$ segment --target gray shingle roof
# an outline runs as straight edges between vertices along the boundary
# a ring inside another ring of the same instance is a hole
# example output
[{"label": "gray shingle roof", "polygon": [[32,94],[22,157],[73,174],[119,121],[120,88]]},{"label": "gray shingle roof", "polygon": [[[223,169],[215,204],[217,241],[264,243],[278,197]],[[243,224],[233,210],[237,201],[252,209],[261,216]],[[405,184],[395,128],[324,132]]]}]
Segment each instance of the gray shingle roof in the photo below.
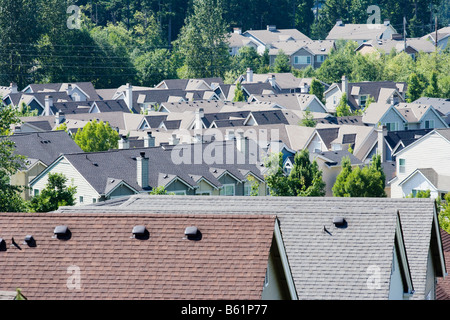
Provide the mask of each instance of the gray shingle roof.
[{"label": "gray shingle roof", "polygon": [[[424,299],[428,258],[431,244],[439,275],[441,271],[435,249],[439,252],[440,236],[435,240],[435,205],[433,199],[350,198],[320,197],[219,197],[177,196],[155,196],[138,195],[129,197],[127,201],[117,206],[106,206],[62,207],[59,211],[66,212],[76,211],[93,212],[122,212],[185,213],[210,213],[211,206],[215,206],[217,214],[273,214],[278,216],[285,248],[299,299],[387,299],[389,290],[388,286],[391,269],[394,235],[393,229],[396,224],[396,212],[399,212],[406,250],[415,291],[412,299]],[[380,289],[372,290],[367,287],[368,269],[371,265],[379,267],[381,283]],[[338,215],[344,217],[348,223],[347,229],[338,229],[333,226],[332,218]],[[324,225],[331,234],[324,232]]]}]

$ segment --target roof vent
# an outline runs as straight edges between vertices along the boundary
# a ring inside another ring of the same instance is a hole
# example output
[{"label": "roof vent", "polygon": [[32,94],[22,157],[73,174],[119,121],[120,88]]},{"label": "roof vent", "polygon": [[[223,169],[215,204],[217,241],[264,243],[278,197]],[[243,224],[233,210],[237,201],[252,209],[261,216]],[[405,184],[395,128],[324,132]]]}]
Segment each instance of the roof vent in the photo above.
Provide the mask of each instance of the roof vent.
[{"label": "roof vent", "polygon": [[67,226],[63,225],[58,225],[60,226],[55,227],[54,232],[54,238],[60,239],[62,240],[66,240],[70,239],[71,235],[71,233]]},{"label": "roof vent", "polygon": [[333,218],[333,225],[334,223],[335,227],[340,228],[345,228],[347,225],[347,223],[345,219],[343,218],[345,217],[343,217],[338,216]]},{"label": "roof vent", "polygon": [[6,251],[6,243],[4,239],[2,238],[0,238],[0,251]]},{"label": "roof vent", "polygon": [[193,240],[197,240],[195,241],[201,240],[202,236],[201,232],[200,231],[196,226],[190,226],[185,228],[185,238],[183,239]]},{"label": "roof vent", "polygon": [[149,238],[149,233],[145,226],[143,225],[135,225],[132,230],[132,234],[133,234],[131,238],[133,238],[141,240],[145,240]]},{"label": "roof vent", "polygon": [[27,235],[24,240],[24,243],[22,244],[26,244],[30,247],[34,247],[36,246],[36,242],[33,236],[31,235]]}]

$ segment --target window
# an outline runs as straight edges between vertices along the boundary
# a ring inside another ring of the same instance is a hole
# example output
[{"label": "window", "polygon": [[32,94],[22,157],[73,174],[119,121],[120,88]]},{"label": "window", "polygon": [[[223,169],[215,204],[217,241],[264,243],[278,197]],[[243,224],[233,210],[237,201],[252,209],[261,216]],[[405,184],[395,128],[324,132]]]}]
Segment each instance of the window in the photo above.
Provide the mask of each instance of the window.
[{"label": "window", "polygon": [[96,197],[95,199],[94,197],[92,200],[93,203],[96,203],[97,201]]},{"label": "window", "polygon": [[367,100],[367,96],[363,95],[364,96],[360,96],[359,101],[360,107],[365,107],[366,105]]},{"label": "window", "polygon": [[426,120],[425,123],[425,127],[426,129],[430,129],[434,128],[434,120]]},{"label": "window", "polygon": [[172,193],[176,195],[186,195],[186,191],[184,190],[180,190],[176,191],[171,191],[168,193]]},{"label": "window", "polygon": [[38,196],[39,194],[39,189],[34,189],[34,196]]},{"label": "window", "polygon": [[79,199],[79,203],[83,203],[84,201],[84,200],[83,196],[80,196]]},{"label": "window", "polygon": [[405,173],[406,171],[406,163],[405,159],[399,159],[399,172],[401,173]]},{"label": "window", "polygon": [[309,56],[295,56],[294,59],[294,64],[311,64],[311,57]]},{"label": "window", "polygon": [[233,184],[226,184],[228,185],[223,185],[223,187],[220,192],[221,195],[228,196],[234,196],[235,194],[235,185]]},{"label": "window", "polygon": [[244,196],[250,196],[251,194],[251,183],[245,182],[244,185]]},{"label": "window", "polygon": [[398,122],[393,122],[391,123],[385,123],[385,127],[386,126],[388,131],[398,131]]},{"label": "window", "polygon": [[323,62],[325,60],[325,56],[323,55],[320,55],[316,56],[316,61],[319,62]]}]

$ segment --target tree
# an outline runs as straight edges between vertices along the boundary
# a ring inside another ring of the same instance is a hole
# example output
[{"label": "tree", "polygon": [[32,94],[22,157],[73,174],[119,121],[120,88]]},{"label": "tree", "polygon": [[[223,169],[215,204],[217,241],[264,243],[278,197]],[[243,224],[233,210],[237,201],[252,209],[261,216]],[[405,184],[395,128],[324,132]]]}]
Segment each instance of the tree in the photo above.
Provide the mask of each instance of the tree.
[{"label": "tree", "polygon": [[71,206],[75,204],[76,186],[68,186],[66,185],[68,178],[61,173],[48,173],[48,181],[45,187],[40,194],[33,197],[30,201],[30,210],[34,212],[47,212],[57,210],[61,206]]},{"label": "tree", "polygon": [[239,81],[236,85],[235,93],[234,96],[233,100],[234,102],[245,101],[245,99],[244,94],[242,89],[241,84]]},{"label": "tree", "polygon": [[170,193],[166,190],[164,186],[159,186],[153,189],[149,193],[149,195],[174,195],[174,193]]},{"label": "tree", "polygon": [[343,93],[341,97],[338,105],[336,108],[336,116],[340,117],[344,116],[348,116],[352,114],[350,107],[347,103],[347,97],[346,93]]},{"label": "tree", "polygon": [[110,149],[116,149],[118,146],[119,135],[117,131],[110,127],[109,123],[104,123],[103,121],[97,122],[97,120],[94,120],[87,123],[83,128],[78,130],[75,134],[73,139],[82,150],[86,152],[106,151]]},{"label": "tree", "polygon": [[292,169],[288,177],[288,184],[292,194],[296,196],[325,196],[325,183],[322,178],[322,171],[320,170],[316,161],[311,162],[309,158],[309,153],[308,149],[303,149],[295,155]]},{"label": "tree", "polygon": [[447,193],[444,198],[444,202],[438,207],[439,211],[438,220],[439,218],[439,223],[440,227],[448,233],[450,233],[450,193]]},{"label": "tree", "polygon": [[322,103],[324,100],[324,87],[322,83],[318,80],[314,78],[311,83],[310,90],[309,94],[315,95]]},{"label": "tree", "polygon": [[425,90],[423,94],[427,97],[434,97],[438,98],[441,97],[440,86],[439,88],[438,79],[438,72],[435,70],[434,69],[431,73],[431,74],[428,87]]},{"label": "tree", "polygon": [[178,50],[183,58],[185,70],[185,77],[190,78],[218,77],[223,77],[230,60],[230,56],[228,51],[227,32],[227,22],[223,19],[222,0],[193,0],[193,12],[186,20],[185,24],[181,30],[179,37],[174,43],[176,50]]},{"label": "tree", "polygon": [[281,152],[272,154],[266,159],[265,163],[265,167],[269,169],[267,171],[265,174],[265,180],[268,186],[270,191],[270,195],[275,196],[292,196],[291,191],[288,184],[286,175],[283,171],[283,155]]},{"label": "tree", "polygon": [[24,166],[26,158],[23,156],[15,154],[15,143],[9,139],[10,131],[10,124],[15,124],[20,123],[17,113],[11,106],[7,106],[1,105],[0,108],[0,212],[19,212],[26,211],[26,205],[20,194],[25,188],[25,186],[12,185],[10,182],[10,178],[20,170]]},{"label": "tree", "polygon": [[431,196],[431,191],[429,190],[419,190],[414,194],[412,193],[405,197],[408,198],[430,198]]},{"label": "tree", "polygon": [[280,49],[274,61],[274,64],[273,69],[275,73],[284,73],[291,72],[292,67],[291,66],[289,56],[285,54],[283,50]]},{"label": "tree", "polygon": [[303,113],[303,117],[300,121],[299,124],[300,126],[311,127],[315,127],[316,123],[310,110],[308,109],[306,109]]},{"label": "tree", "polygon": [[381,159],[380,155],[373,155],[371,164],[369,166],[365,166],[361,169],[358,165],[353,169],[349,158],[344,158],[342,161],[342,169],[340,173],[337,177],[332,189],[334,197],[386,197],[385,189],[385,175],[381,166]]},{"label": "tree", "polygon": [[420,80],[418,75],[416,73],[412,73],[409,78],[408,80],[408,84],[407,93],[406,92],[408,102],[412,102],[420,98],[424,89],[424,85],[422,81]]}]

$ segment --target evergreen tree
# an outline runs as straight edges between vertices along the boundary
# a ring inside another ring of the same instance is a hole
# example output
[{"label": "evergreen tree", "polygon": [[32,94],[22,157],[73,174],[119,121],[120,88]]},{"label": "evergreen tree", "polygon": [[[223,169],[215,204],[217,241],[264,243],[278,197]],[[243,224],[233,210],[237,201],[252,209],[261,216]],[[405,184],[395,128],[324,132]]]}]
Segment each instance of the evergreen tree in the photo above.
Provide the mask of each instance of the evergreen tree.
[{"label": "evergreen tree", "polygon": [[408,102],[412,102],[420,98],[424,89],[424,85],[417,74],[416,73],[412,73],[409,78],[408,81],[407,94],[406,92]]},{"label": "evergreen tree", "polygon": [[311,83],[310,89],[309,93],[316,96],[323,104],[324,101],[324,87],[322,83],[318,80],[314,78]]},{"label": "evergreen tree", "polygon": [[346,93],[343,93],[341,96],[338,106],[336,108],[336,115],[337,117],[348,116],[352,115],[352,113],[350,107],[347,103],[347,97]]},{"label": "evergreen tree", "polygon": [[438,98],[441,97],[441,94],[438,82],[438,72],[435,70],[434,69],[431,73],[431,74],[428,87],[426,88],[424,92],[424,96],[429,97],[434,97]]},{"label": "evergreen tree", "polygon": [[273,69],[275,73],[284,73],[291,72],[292,67],[291,66],[289,56],[284,53],[284,51],[280,49],[274,61]]},{"label": "evergreen tree", "polygon": [[110,127],[108,123],[104,123],[103,121],[97,122],[97,119],[89,122],[81,129],[77,131],[73,138],[77,144],[83,151],[88,152],[106,151],[110,149],[116,149],[118,145],[119,136],[117,131]]},{"label": "evergreen tree", "polygon": [[244,94],[242,89],[241,84],[239,81],[236,85],[235,93],[234,96],[233,101],[237,102],[241,101],[245,101],[245,99]]},{"label": "evergreen tree", "polygon": [[316,123],[310,110],[308,109],[306,109],[303,113],[303,117],[300,121],[299,124],[300,126],[311,127],[315,127]]},{"label": "evergreen tree", "polygon": [[319,169],[316,161],[311,162],[309,158],[309,153],[308,149],[303,149],[295,155],[292,169],[288,177],[288,184],[292,194],[296,196],[325,196],[325,184],[322,178],[322,171]]}]

